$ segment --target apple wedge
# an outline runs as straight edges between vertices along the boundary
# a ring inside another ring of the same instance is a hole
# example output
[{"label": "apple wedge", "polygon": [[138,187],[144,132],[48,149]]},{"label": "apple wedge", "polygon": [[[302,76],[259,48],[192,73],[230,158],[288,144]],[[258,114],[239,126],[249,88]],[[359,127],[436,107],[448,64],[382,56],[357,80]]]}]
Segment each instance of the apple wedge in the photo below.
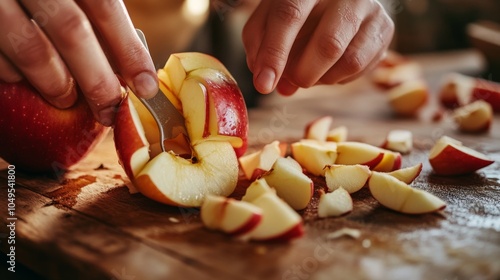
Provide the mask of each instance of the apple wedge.
[{"label": "apple wedge", "polygon": [[353,211],[353,202],[351,197],[348,191],[341,187],[336,189],[330,193],[326,193],[322,192],[319,200],[318,207],[317,211],[320,218],[333,217],[337,217],[345,215]]},{"label": "apple wedge", "polygon": [[168,150],[164,152],[154,148],[159,144],[159,132],[150,113],[132,93],[123,101],[117,113],[114,134],[115,144],[120,162],[131,181],[140,192],[150,198],[163,203],[185,207],[199,207],[208,194],[227,196],[233,192],[238,179],[238,156],[245,152],[247,145],[248,119],[245,103],[242,94],[233,78],[227,72],[224,66],[213,57],[197,53],[173,54],[171,58],[179,62],[168,62],[159,73],[161,87],[164,93],[183,114],[188,135],[176,138],[179,142],[177,146],[183,146],[181,139],[189,139],[191,155],[185,155],[186,149],[182,151]]},{"label": "apple wedge", "polygon": [[420,65],[416,62],[403,56],[400,54],[393,51],[389,51],[386,56],[372,72],[371,75],[371,79],[374,84],[380,87],[385,89],[390,88],[397,86],[402,83],[411,80],[420,79],[422,76],[422,70]]},{"label": "apple wedge", "polygon": [[379,148],[365,143],[359,142],[348,141],[337,143],[337,158],[335,164],[349,165],[356,164],[367,165],[371,169],[378,165],[382,160],[384,156],[384,152]]},{"label": "apple wedge", "polygon": [[208,229],[220,230],[226,233],[237,236],[245,234],[254,229],[262,220],[262,210],[258,207],[248,202],[235,200],[235,199],[211,195],[207,195],[200,209],[200,216],[203,223]]},{"label": "apple wedge", "polygon": [[327,136],[329,131],[330,131],[330,127],[334,119],[330,116],[324,116],[314,120],[306,125],[304,137],[304,139],[313,139],[319,141],[326,141]]},{"label": "apple wedge", "polygon": [[407,130],[401,130],[391,130],[388,134],[384,143],[382,144],[382,148],[397,152],[404,154],[411,152],[413,145],[413,136],[411,131]]},{"label": "apple wedge", "polygon": [[330,191],[334,191],[340,188],[342,188],[350,194],[356,192],[362,188],[366,183],[371,174],[371,170],[367,167],[369,166],[356,164],[357,165],[330,165],[325,167],[325,176],[326,184],[329,190]]},{"label": "apple wedge", "polygon": [[373,166],[372,170],[382,172],[390,172],[396,170],[400,168],[402,164],[402,157],[400,153],[384,149],[380,149],[383,153],[383,157],[381,161],[374,167]]},{"label": "apple wedge", "polygon": [[448,108],[456,108],[467,104],[471,102],[472,97],[472,93],[476,83],[475,78],[469,77],[461,74],[455,73],[450,73],[442,78],[438,96],[441,104]]},{"label": "apple wedge", "polygon": [[399,115],[406,116],[412,116],[416,114],[426,103],[428,99],[428,87],[426,83],[422,80],[412,80],[403,83],[393,88],[389,91],[387,96],[392,109]]},{"label": "apple wedge", "polygon": [[424,164],[420,163],[419,164],[412,166],[400,169],[390,172],[386,173],[392,176],[408,184],[412,183],[417,176],[421,173],[423,165]]},{"label": "apple wedge", "polygon": [[241,236],[241,239],[246,240],[251,239],[264,241],[288,241],[303,236],[304,232],[302,220],[301,216],[290,207],[289,205],[274,194],[270,192],[267,192],[250,202],[262,210],[262,220],[255,228],[246,234]]},{"label": "apple wedge", "polygon": [[459,129],[464,132],[471,133],[478,133],[483,132],[489,130],[490,127],[493,120],[493,110],[490,104],[482,100],[478,100],[458,108],[454,110],[452,116],[454,120],[457,124]]},{"label": "apple wedge", "polygon": [[394,177],[388,174],[377,172],[373,172],[368,182],[369,189],[374,198],[382,205],[395,211],[408,214],[423,214],[430,213],[442,210],[446,207],[446,203],[434,195],[423,190],[413,188]]},{"label": "apple wedge", "polygon": [[255,180],[267,171],[270,170],[276,159],[282,156],[282,151],[280,148],[280,141],[274,141],[268,144],[267,144],[260,150],[247,155],[245,155],[239,158],[239,163],[242,170],[248,180]]},{"label": "apple wedge", "polygon": [[472,93],[471,101],[478,100],[483,100],[489,103],[492,107],[493,111],[500,112],[500,83],[495,82],[482,79],[476,79],[475,86]]},{"label": "apple wedge", "polygon": [[308,172],[316,176],[324,176],[324,166],[334,164],[337,156],[337,146],[335,142],[322,142],[311,140],[308,141],[302,141],[296,142],[291,144],[292,154],[293,158]]},{"label": "apple wedge", "polygon": [[346,126],[338,126],[340,127],[336,127],[328,131],[326,139],[326,141],[338,142],[342,142],[347,141],[348,135],[348,130]]},{"label": "apple wedge", "polygon": [[300,170],[300,172],[295,165],[296,161],[291,158],[278,158],[270,171],[266,173],[262,176],[272,188],[276,189],[277,195],[290,205],[293,209],[298,210],[304,209],[309,203],[313,195],[313,181]]},{"label": "apple wedge", "polygon": [[276,193],[275,189],[272,189],[264,178],[260,178],[252,182],[246,190],[245,194],[242,198],[242,201],[245,201],[250,202],[254,200],[258,197],[268,192],[270,192],[276,194]]},{"label": "apple wedge", "polygon": [[460,141],[447,136],[442,136],[436,143],[431,150],[429,156],[429,161],[435,173],[441,175],[463,175],[472,173],[495,162],[485,155],[470,148],[462,145]]}]

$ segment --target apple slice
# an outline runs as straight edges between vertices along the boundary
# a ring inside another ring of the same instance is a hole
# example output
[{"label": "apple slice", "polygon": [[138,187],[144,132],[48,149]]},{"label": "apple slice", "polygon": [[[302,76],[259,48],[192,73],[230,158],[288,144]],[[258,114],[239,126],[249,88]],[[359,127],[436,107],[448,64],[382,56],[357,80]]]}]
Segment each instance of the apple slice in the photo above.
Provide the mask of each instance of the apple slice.
[{"label": "apple slice", "polygon": [[379,148],[365,143],[359,142],[348,141],[337,143],[337,158],[335,164],[349,165],[356,164],[367,165],[371,169],[378,165],[382,160],[384,156],[384,152]]},{"label": "apple slice", "polygon": [[[335,142],[320,142],[311,140],[309,141],[302,141],[296,142],[291,145],[293,158],[308,172],[316,176],[324,176],[324,166],[334,164],[337,156],[337,147]],[[323,143],[329,143],[327,144],[321,144]]]},{"label": "apple slice", "polygon": [[276,194],[276,193],[275,189],[272,189],[264,178],[260,178],[252,182],[248,188],[246,190],[245,194],[242,198],[242,201],[245,201],[250,202],[254,200],[258,197],[268,192],[270,192]]},{"label": "apple slice", "polygon": [[388,172],[396,170],[400,168],[402,164],[402,157],[400,153],[384,149],[380,149],[383,153],[384,154],[382,159],[379,164],[372,168],[372,170],[382,172]]},{"label": "apple slice", "polygon": [[237,236],[245,234],[256,228],[262,219],[262,210],[258,207],[248,202],[235,200],[235,199],[218,196],[208,195],[201,206],[200,211],[201,220],[206,227],[210,229],[220,230],[226,233]]},{"label": "apple slice", "polygon": [[482,79],[476,79],[476,83],[472,93],[471,101],[478,100],[483,100],[489,103],[492,107],[495,112],[500,112],[500,83],[495,82]]},{"label": "apple slice", "polygon": [[416,114],[426,103],[429,95],[428,91],[428,87],[426,83],[422,80],[412,80],[403,83],[391,89],[388,93],[388,97],[389,103],[394,111],[398,114],[404,116],[412,116]]},{"label": "apple slice", "polygon": [[465,146],[459,141],[447,136],[442,136],[436,143],[430,152],[429,161],[435,173],[441,175],[462,175],[472,173],[495,162],[485,155],[470,148]]},{"label": "apple slice", "polygon": [[353,211],[353,202],[351,197],[348,191],[341,187],[336,189],[330,193],[326,193],[322,192],[319,200],[318,207],[317,211],[320,218],[331,217],[336,217],[348,214]]},{"label": "apple slice", "polygon": [[259,177],[267,171],[270,170],[277,158],[281,157],[282,153],[280,147],[280,141],[274,141],[268,144],[267,144],[260,150],[250,154],[242,156],[238,159],[241,168],[245,175],[248,180],[254,180]]},{"label": "apple slice", "polygon": [[327,136],[330,129],[330,127],[334,119],[330,116],[324,116],[314,120],[306,125],[304,138],[307,139],[313,139],[319,141],[326,141]]},{"label": "apple slice", "polygon": [[390,172],[386,173],[406,183],[407,184],[409,184],[414,181],[415,178],[421,173],[423,165],[424,164],[420,163],[419,164],[409,167],[404,168]]},{"label": "apple slice", "polygon": [[407,130],[391,130],[388,134],[382,148],[397,152],[404,154],[411,152],[413,145],[413,136],[411,131]]},{"label": "apple slice", "polygon": [[440,89],[438,94],[440,102],[444,106],[448,108],[454,108],[462,106],[471,102],[472,94],[476,83],[475,78],[470,77],[460,74],[456,73],[452,73],[447,75],[442,79]]},{"label": "apple slice", "polygon": [[369,166],[356,164],[357,165],[330,165],[325,167],[325,176],[326,184],[330,192],[341,188],[342,188],[349,193],[353,193],[361,189],[366,183],[371,174],[371,170],[367,167]]},{"label": "apple slice", "polygon": [[243,239],[248,239],[272,241],[286,241],[303,236],[304,232],[302,220],[301,216],[296,212],[286,203],[273,193],[267,192],[250,202],[262,210],[262,220],[254,229],[241,237]]},{"label": "apple slice", "polygon": [[459,129],[464,132],[477,133],[486,131],[490,128],[493,118],[493,110],[490,104],[482,100],[478,100],[471,103],[458,108],[454,110],[453,114],[453,118],[457,124]]},{"label": "apple slice", "polygon": [[[165,94],[182,113],[185,119],[186,136],[171,139],[169,144],[175,150],[163,152],[158,150],[159,132],[150,113],[132,93],[123,101],[117,113],[114,132],[116,148],[120,162],[134,186],[145,196],[163,203],[186,207],[200,207],[205,196],[209,194],[227,196],[235,189],[238,178],[238,157],[245,152],[247,145],[248,117],[243,96],[232,76],[228,74],[223,65],[215,59],[205,54],[191,53],[187,54],[173,54],[171,58],[182,62],[168,63],[159,73],[161,87]],[[185,147],[185,139],[189,139],[189,148]],[[183,151],[174,151],[179,148]]]},{"label": "apple slice", "polygon": [[272,188],[276,189],[277,195],[286,201],[293,209],[298,210],[304,209],[310,201],[313,195],[313,181],[300,170],[300,172],[295,165],[296,161],[291,158],[278,158],[270,171],[266,173],[262,176]]},{"label": "apple slice", "polygon": [[385,89],[394,87],[404,82],[411,80],[420,79],[422,76],[422,71],[421,67],[418,63],[399,54],[392,51],[389,51],[387,55],[371,73],[371,79],[374,84],[380,87]]},{"label": "apple slice", "polygon": [[340,126],[332,129],[327,133],[326,141],[338,142],[342,142],[347,141],[348,134],[348,130],[346,126]]},{"label": "apple slice", "polygon": [[411,214],[423,214],[430,213],[442,210],[446,207],[446,203],[434,195],[423,190],[413,188],[394,177],[388,174],[377,172],[373,172],[368,182],[369,188],[372,195],[379,203],[388,208],[402,213]]}]

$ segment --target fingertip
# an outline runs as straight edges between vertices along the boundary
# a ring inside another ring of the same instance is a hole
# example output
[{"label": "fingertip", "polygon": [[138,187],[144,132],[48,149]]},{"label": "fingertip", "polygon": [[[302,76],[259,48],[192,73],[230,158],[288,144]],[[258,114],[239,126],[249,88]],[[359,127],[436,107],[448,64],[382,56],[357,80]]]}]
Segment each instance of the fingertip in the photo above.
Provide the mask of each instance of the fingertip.
[{"label": "fingertip", "polygon": [[139,74],[133,79],[134,93],[140,97],[147,98],[151,98],[156,95],[159,89],[159,86],[157,76],[152,74],[148,72],[143,72]]},{"label": "fingertip", "polygon": [[255,74],[254,83],[255,87],[260,93],[265,94],[271,93],[274,89],[275,85],[276,75],[275,71],[272,68],[268,67],[264,67],[261,71]]},{"label": "fingertip", "polygon": [[281,79],[278,83],[276,89],[278,93],[284,96],[290,96],[294,94],[298,89],[298,86],[295,85],[291,83],[286,79]]}]

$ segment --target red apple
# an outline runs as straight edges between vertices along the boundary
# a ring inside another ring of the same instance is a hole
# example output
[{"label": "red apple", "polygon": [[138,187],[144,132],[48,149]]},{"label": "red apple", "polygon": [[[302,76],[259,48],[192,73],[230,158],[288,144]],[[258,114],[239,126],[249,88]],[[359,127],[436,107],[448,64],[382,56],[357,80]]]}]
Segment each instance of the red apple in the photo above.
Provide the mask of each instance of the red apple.
[{"label": "red apple", "polygon": [[[115,143],[120,161],[127,175],[141,193],[150,198],[166,204],[191,207],[199,207],[207,194],[226,196],[232,193],[238,180],[238,162],[237,157],[245,152],[247,145],[248,117],[243,97],[235,82],[223,65],[211,56],[197,53],[172,54],[164,69],[159,70],[159,79],[163,92],[183,114],[192,154],[186,157],[185,150],[179,151],[156,152],[151,148],[159,144],[158,130],[148,110],[132,94],[125,99],[117,114],[115,130]],[[181,142],[173,146],[183,146]],[[180,136],[179,141],[185,138]]]},{"label": "red apple", "polygon": [[25,82],[13,83],[0,83],[0,145],[0,157],[22,170],[29,172],[46,172],[55,173],[58,177],[66,170],[77,163],[92,150],[95,145],[105,136],[108,129],[99,124],[94,118],[92,112],[79,91],[79,98],[76,104],[70,108],[62,110],[54,107],[47,103],[36,90]]}]

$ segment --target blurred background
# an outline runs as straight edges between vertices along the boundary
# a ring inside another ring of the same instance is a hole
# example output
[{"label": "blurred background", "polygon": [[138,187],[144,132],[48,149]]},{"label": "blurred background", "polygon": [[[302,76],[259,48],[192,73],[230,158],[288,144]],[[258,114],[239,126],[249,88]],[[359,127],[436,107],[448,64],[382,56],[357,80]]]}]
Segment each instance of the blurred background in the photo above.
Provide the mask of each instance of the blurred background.
[{"label": "blurred background", "polygon": [[[241,40],[241,32],[244,24],[260,0],[123,0],[136,27],[141,28],[147,36],[153,58],[157,68],[162,68],[170,53],[184,51],[199,51],[211,54],[220,59],[235,77],[241,88],[249,107],[257,106],[258,96],[252,85],[252,77],[246,65],[245,55]],[[476,75],[491,80],[500,81],[500,0],[380,0],[396,24],[396,32],[391,48],[404,54],[411,55],[429,53],[444,53],[459,50],[474,50],[483,55],[486,63],[485,69]]]}]

